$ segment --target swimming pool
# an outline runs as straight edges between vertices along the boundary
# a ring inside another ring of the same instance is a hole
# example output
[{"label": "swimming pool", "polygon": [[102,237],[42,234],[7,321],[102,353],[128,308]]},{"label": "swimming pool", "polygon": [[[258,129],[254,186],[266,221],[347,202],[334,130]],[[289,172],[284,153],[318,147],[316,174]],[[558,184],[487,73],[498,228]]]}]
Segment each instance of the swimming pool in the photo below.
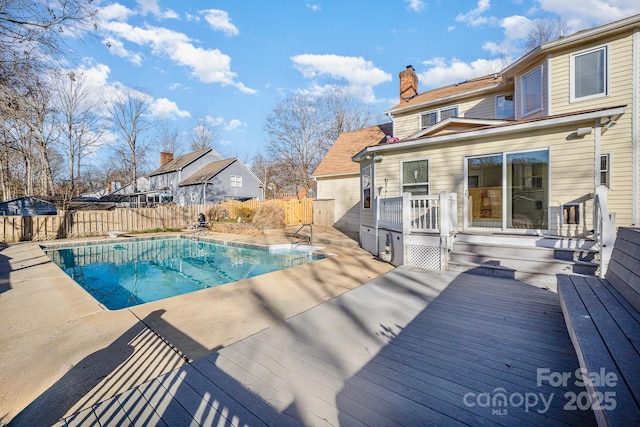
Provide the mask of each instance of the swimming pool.
[{"label": "swimming pool", "polygon": [[309,249],[292,249],[289,244],[270,248],[247,245],[239,245],[180,237],[175,238],[120,240],[104,244],[90,244],[58,248],[44,247],[45,253],[68,275],[105,307],[111,310],[124,308],[221,285],[322,259],[322,255],[311,254]]}]

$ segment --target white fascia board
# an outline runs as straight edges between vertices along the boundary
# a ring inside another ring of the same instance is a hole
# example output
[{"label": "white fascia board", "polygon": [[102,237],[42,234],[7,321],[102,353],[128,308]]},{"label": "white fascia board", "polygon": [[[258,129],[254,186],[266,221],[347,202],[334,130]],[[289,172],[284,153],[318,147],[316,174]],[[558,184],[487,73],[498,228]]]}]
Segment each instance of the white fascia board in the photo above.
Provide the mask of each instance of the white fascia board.
[{"label": "white fascia board", "polygon": [[354,161],[369,153],[382,152],[397,149],[403,149],[422,146],[428,146],[443,143],[454,142],[465,139],[487,137],[520,132],[530,130],[557,126],[574,123],[580,121],[593,120],[604,117],[622,115],[625,111],[625,107],[617,107],[613,108],[586,113],[524,123],[510,125],[446,135],[413,141],[404,142],[368,147],[353,157]]}]

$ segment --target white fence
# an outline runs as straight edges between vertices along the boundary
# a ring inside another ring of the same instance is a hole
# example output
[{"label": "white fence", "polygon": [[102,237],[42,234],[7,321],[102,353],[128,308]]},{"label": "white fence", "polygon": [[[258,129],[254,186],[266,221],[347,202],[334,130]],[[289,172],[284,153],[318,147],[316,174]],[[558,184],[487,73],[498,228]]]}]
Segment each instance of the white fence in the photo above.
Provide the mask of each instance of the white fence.
[{"label": "white fence", "polygon": [[414,196],[409,193],[404,193],[402,197],[377,199],[378,227],[409,233],[419,232],[424,233],[438,233],[442,235],[448,235],[452,232],[457,231],[457,194],[444,191],[437,195],[421,196]]}]

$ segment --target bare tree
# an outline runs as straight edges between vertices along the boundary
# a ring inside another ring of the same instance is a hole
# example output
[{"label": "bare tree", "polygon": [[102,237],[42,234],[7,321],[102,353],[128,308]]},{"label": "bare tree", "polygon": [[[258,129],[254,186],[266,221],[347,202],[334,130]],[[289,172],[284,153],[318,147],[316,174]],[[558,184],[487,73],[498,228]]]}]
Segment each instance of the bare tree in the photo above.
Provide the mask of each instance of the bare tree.
[{"label": "bare tree", "polygon": [[169,152],[179,156],[180,147],[179,142],[179,131],[177,126],[171,124],[169,121],[165,120],[158,123],[157,128],[157,135],[158,141],[160,145],[160,150],[164,152]]},{"label": "bare tree", "polygon": [[61,142],[66,157],[70,194],[79,195],[80,191],[78,183],[82,176],[81,171],[82,159],[90,153],[91,148],[98,145],[103,132],[100,117],[97,113],[97,104],[90,100],[90,92],[83,75],[78,75],[71,71],[55,73],[53,80],[56,88],[57,102],[60,116],[59,125],[62,137]]},{"label": "bare tree", "polygon": [[141,161],[144,157],[146,149],[144,142],[141,137],[152,125],[146,114],[149,107],[149,97],[145,94],[141,92],[132,90],[128,90],[116,96],[110,106],[109,112],[112,129],[120,138],[120,145],[116,147],[116,152],[124,163],[125,167],[129,172],[134,192],[137,192],[137,186],[138,170]]},{"label": "bare tree", "polygon": [[269,137],[266,148],[270,163],[279,165],[279,175],[290,185],[300,188],[314,188],[314,183],[310,175],[317,166],[340,133],[360,128],[370,124],[371,113],[348,92],[344,89],[336,89],[318,97],[296,94],[281,101],[268,116],[265,125],[265,129]]},{"label": "bare tree", "polygon": [[566,21],[562,18],[559,17],[555,19],[538,19],[534,21],[534,26],[528,34],[525,46],[528,51],[533,49],[546,42],[551,41],[563,36],[567,32],[568,28]]},{"label": "bare tree", "polygon": [[208,148],[214,148],[214,141],[215,133],[210,119],[206,117],[199,117],[196,121],[195,125],[192,129],[190,134],[191,140],[191,150],[196,151]]}]

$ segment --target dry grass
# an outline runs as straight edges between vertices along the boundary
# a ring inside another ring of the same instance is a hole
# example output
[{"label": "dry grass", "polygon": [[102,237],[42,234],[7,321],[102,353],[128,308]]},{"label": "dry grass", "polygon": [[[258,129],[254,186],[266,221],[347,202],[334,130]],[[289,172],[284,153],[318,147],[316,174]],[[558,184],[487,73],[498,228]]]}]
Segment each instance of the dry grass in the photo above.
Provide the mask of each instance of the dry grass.
[{"label": "dry grass", "polygon": [[285,228],[285,211],[281,206],[273,204],[262,204],[257,210],[253,218],[252,223],[256,226],[262,229],[274,229]]},{"label": "dry grass", "polygon": [[261,229],[252,224],[246,223],[222,222],[220,223],[214,223],[210,225],[209,229],[214,232],[238,234],[260,236],[264,234]]}]

